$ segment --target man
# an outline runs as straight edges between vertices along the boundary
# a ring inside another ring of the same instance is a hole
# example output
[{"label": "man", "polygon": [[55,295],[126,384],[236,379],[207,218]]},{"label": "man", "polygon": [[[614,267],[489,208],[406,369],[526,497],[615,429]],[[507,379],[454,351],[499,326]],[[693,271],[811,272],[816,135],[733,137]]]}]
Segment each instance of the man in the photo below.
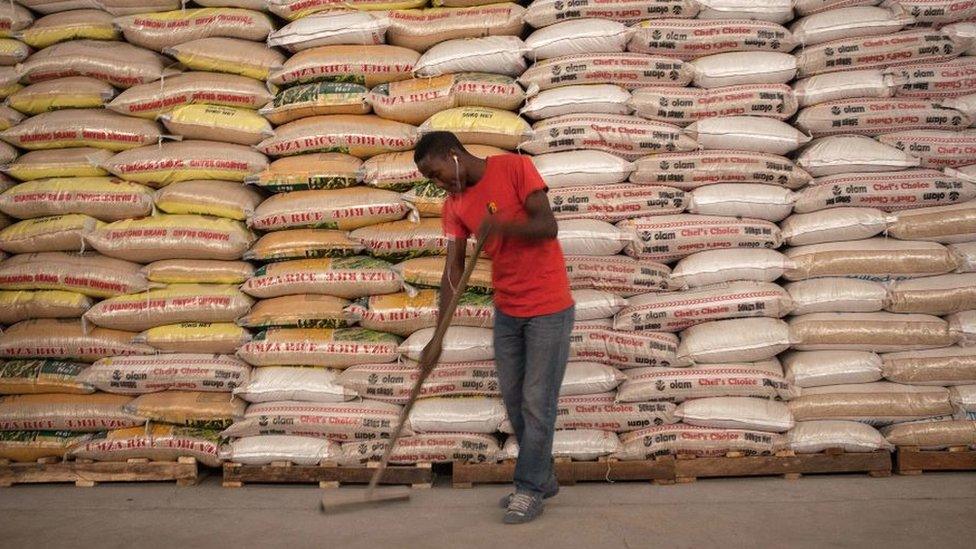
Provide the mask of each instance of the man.
[{"label": "man", "polygon": [[414,160],[422,174],[448,193],[443,214],[443,229],[449,240],[446,267],[441,281],[440,306],[442,312],[453,296],[464,269],[467,240],[472,235],[490,234],[483,250],[492,260],[495,313],[494,324],[494,354],[501,392],[520,449],[514,477],[516,491],[501,500],[507,510],[503,521],[510,524],[529,522],[543,512],[543,498],[555,496],[558,491],[551,460],[552,442],[559,390],[565,372],[575,311],[561,248],[557,240],[557,225],[549,204],[546,185],[528,156],[509,154],[493,156],[484,160],[469,153],[451,132],[436,132],[425,135],[416,146]]}]

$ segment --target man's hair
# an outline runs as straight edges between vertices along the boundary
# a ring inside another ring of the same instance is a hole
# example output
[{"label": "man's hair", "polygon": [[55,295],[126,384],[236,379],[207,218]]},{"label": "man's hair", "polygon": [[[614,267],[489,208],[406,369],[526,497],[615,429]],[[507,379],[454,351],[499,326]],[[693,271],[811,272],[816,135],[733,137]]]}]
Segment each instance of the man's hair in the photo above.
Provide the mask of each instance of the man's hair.
[{"label": "man's hair", "polygon": [[453,133],[445,131],[436,131],[423,135],[416,145],[414,153],[414,160],[415,164],[419,164],[428,157],[437,155],[446,154],[452,149],[463,150],[463,146],[459,140]]}]

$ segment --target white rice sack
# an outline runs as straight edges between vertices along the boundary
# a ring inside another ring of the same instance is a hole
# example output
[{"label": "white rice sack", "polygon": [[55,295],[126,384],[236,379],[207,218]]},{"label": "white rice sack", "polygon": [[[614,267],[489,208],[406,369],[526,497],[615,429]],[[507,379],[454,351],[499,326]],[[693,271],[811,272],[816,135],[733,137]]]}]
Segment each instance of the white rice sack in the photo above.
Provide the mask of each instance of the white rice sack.
[{"label": "white rice sack", "polygon": [[797,422],[794,428],[786,433],[790,449],[799,454],[819,453],[829,449],[840,449],[846,452],[871,452],[881,450],[891,451],[895,448],[886,440],[876,428],[860,422],[831,420],[805,421]]},{"label": "white rice sack", "polygon": [[794,420],[787,405],[781,402],[764,399],[745,397],[716,397],[687,400],[677,407],[675,415],[685,423],[702,427],[755,430],[771,432],[784,432],[794,428]]},{"label": "white rice sack", "polygon": [[688,63],[693,67],[694,75],[693,81],[696,86],[704,88],[712,88],[748,84],[783,84],[792,80],[797,72],[796,58],[790,54],[774,52],[733,52],[702,57]]},{"label": "white rice sack", "polygon": [[[431,433],[403,437],[398,440],[390,456],[390,464],[440,463],[463,462],[475,463],[494,462],[499,451],[498,441],[494,435],[471,433]],[[390,440],[372,440],[370,441],[342,443],[343,464],[360,464],[366,461],[380,461]]]},{"label": "white rice sack", "polygon": [[701,187],[692,191],[687,211],[694,214],[744,217],[779,222],[791,214],[796,197],[795,193],[785,188],[772,185],[754,184],[739,184],[718,184]]},{"label": "white rice sack", "polygon": [[798,16],[807,16],[816,14],[845,7],[856,6],[874,6],[881,4],[882,0],[795,0],[794,7]]},{"label": "white rice sack", "polygon": [[912,169],[897,173],[882,172],[876,173],[839,174],[816,179],[813,184],[799,192],[793,209],[798,213],[804,213],[838,207],[872,207],[888,212],[960,204],[976,198],[976,184],[947,176],[938,170],[924,169]]},{"label": "white rice sack", "polygon": [[891,146],[883,144],[868,136],[850,135],[842,135],[819,138],[811,142],[797,157],[796,163],[814,177],[820,177],[838,174],[898,171],[919,166],[920,160],[908,153]]},{"label": "white rice sack", "polygon": [[802,388],[833,385],[867,383],[882,380],[882,360],[878,354],[867,351],[791,351],[782,357],[786,380]]},{"label": "white rice sack", "polygon": [[612,328],[612,320],[598,320],[598,321],[576,322],[570,337],[570,360],[593,361],[613,366],[622,369],[655,366],[676,366],[687,364],[678,361],[675,356],[678,348],[678,337],[670,333],[640,332],[619,331]]},{"label": "white rice sack", "polygon": [[775,250],[761,249],[729,249],[699,252],[680,260],[675,266],[671,279],[676,286],[693,288],[736,281],[772,282],[781,277],[787,269],[791,267],[791,262],[785,255]]},{"label": "white rice sack", "polygon": [[772,249],[781,246],[781,238],[779,228],[769,221],[722,216],[709,216],[689,214],[674,214],[629,219],[617,223],[617,227],[631,239],[624,251],[630,256],[639,259],[663,262],[671,262],[699,252],[720,249]]},{"label": "white rice sack", "polygon": [[[242,437],[264,435],[287,435],[321,437],[340,442],[388,438],[396,428],[401,411],[401,406],[382,402],[364,400],[357,402],[330,403],[312,402],[280,401],[249,404],[243,419],[237,420],[220,434],[226,437]],[[404,429],[404,434],[412,434],[408,425]]]},{"label": "white rice sack", "polygon": [[[556,430],[553,437],[552,452],[553,457],[571,459],[577,461],[589,461],[618,452],[623,448],[616,433],[606,431],[586,429],[577,429],[575,430]],[[498,460],[513,460],[518,458],[519,448],[515,435],[510,435],[498,456]]]},{"label": "white rice sack", "polygon": [[338,374],[335,370],[322,368],[284,367],[261,367],[253,370],[249,381],[233,391],[235,395],[250,403],[277,401],[341,402],[351,400],[357,396],[356,392],[340,385],[337,380]]},{"label": "white rice sack", "polygon": [[472,397],[455,397],[453,398],[430,398],[417,401],[410,413],[407,421],[412,430],[418,433],[435,432],[465,432],[486,434],[496,432],[506,417],[505,408],[500,398]]},{"label": "white rice sack", "polygon": [[526,46],[517,36],[490,36],[482,38],[448,40],[433,47],[423,54],[414,66],[414,75],[419,78],[424,77],[432,77],[463,72],[477,72],[508,75],[514,77],[520,75],[527,67],[524,57]]},{"label": "white rice sack", "polygon": [[620,437],[623,449],[613,456],[622,460],[648,460],[659,456],[676,455],[694,455],[700,457],[721,457],[733,451],[749,455],[769,455],[788,446],[784,435],[760,431],[735,429],[714,429],[682,424],[657,426],[624,434]]},{"label": "white rice sack", "polygon": [[269,47],[283,47],[291,52],[295,52],[319,46],[338,45],[371,45],[384,43],[386,31],[390,24],[389,20],[384,14],[362,11],[341,11],[315,13],[294,21],[271,33],[267,40]]},{"label": "white rice sack", "polygon": [[572,290],[572,294],[575,305],[575,320],[580,321],[597,320],[611,318],[627,305],[627,300],[609,292],[586,289]]},{"label": "white rice sack", "polygon": [[608,152],[588,150],[541,154],[532,158],[533,163],[540,174],[550,189],[583,185],[606,185],[620,183],[626,181],[635,168],[634,164]]},{"label": "white rice sack", "polygon": [[778,285],[768,282],[741,281],[703,287],[679,292],[647,294],[630,298],[626,307],[621,310],[614,319],[614,329],[629,330],[677,332],[694,325],[709,321],[750,317],[768,317],[779,318],[785,316],[793,309],[791,297]]},{"label": "white rice sack", "polygon": [[571,55],[599,53],[612,53],[625,51],[627,43],[634,31],[621,23],[604,19],[578,19],[561,22],[535,31],[526,39],[525,44],[528,49],[526,56],[534,61]]},{"label": "white rice sack", "polygon": [[[455,326],[448,329],[444,339],[440,362],[468,362],[494,359],[492,329]],[[433,337],[436,328],[425,328],[414,333],[401,344],[399,349],[401,353],[412,360],[419,360],[425,347]]]},{"label": "white rice sack", "polygon": [[769,118],[745,116],[711,118],[695,122],[686,128],[686,133],[704,149],[727,149],[763,152],[785,155],[811,140],[810,136],[799,131],[789,124]]},{"label": "white rice sack", "polygon": [[629,235],[615,226],[603,221],[588,219],[573,219],[558,221],[558,240],[565,255],[612,256],[620,252],[630,241]]},{"label": "white rice sack", "polygon": [[800,108],[837,100],[865,97],[880,98],[890,97],[894,95],[898,84],[897,80],[880,69],[867,69],[865,70],[833,72],[818,75],[798,80],[793,84],[794,94]]},{"label": "white rice sack", "polygon": [[896,220],[895,216],[874,208],[852,207],[843,207],[793,215],[785,219],[780,225],[784,241],[791,246],[802,246],[816,244],[867,239],[881,234]]},{"label": "white rice sack", "polygon": [[745,19],[769,21],[775,23],[785,23],[793,18],[793,0],[697,0],[701,7],[697,18],[704,19]]},{"label": "white rice sack", "polygon": [[247,465],[265,465],[275,462],[288,462],[297,465],[313,466],[324,462],[340,460],[342,454],[340,445],[328,439],[302,436],[280,435],[259,435],[239,438],[222,447],[219,454],[220,460]]},{"label": "white rice sack", "polygon": [[632,370],[627,374],[627,380],[619,387],[617,399],[623,402],[665,401],[678,403],[689,399],[731,396],[789,400],[799,393],[782,376],[768,371],[762,367],[757,367],[750,363],[705,365],[691,368],[644,368]]},{"label": "white rice sack", "polygon": [[[677,421],[674,416],[675,404],[667,402],[624,403],[616,400],[616,393],[610,392],[598,394],[573,396],[561,396],[558,400],[555,429],[594,429],[622,433],[662,424],[673,423]],[[513,428],[507,419],[499,428],[503,433],[513,433]]]},{"label": "white rice sack", "polygon": [[878,282],[851,278],[827,277],[788,283],[784,287],[791,297],[795,305],[792,315],[833,312],[877,312],[884,309],[887,296],[887,291],[884,285]]},{"label": "white rice sack", "polygon": [[656,154],[639,160],[635,163],[635,170],[630,179],[632,183],[651,185],[657,184],[670,186],[684,190],[691,190],[708,185],[726,183],[757,183],[781,186],[790,189],[800,189],[813,179],[805,170],[799,168],[790,160],[782,156],[765,153],[727,150],[697,150],[689,152]]},{"label": "white rice sack", "polygon": [[631,96],[630,92],[619,86],[606,84],[567,86],[543,91],[527,99],[525,105],[520,111],[521,115],[533,120],[539,120],[567,114],[589,113],[618,114],[624,115],[630,114],[631,110],[629,103]]},{"label": "white rice sack", "polygon": [[804,45],[814,45],[842,38],[883,35],[900,31],[904,26],[912,24],[916,19],[897,4],[889,8],[862,6],[843,8],[828,11],[800,19],[791,25],[790,29],[797,41]]},{"label": "white rice sack", "polygon": [[722,363],[755,362],[771,358],[785,350],[793,343],[787,323],[781,320],[768,318],[746,318],[711,322],[694,326],[682,332],[677,355],[679,361],[685,361],[693,363]]},{"label": "white rice sack", "polygon": [[615,367],[593,362],[571,362],[567,365],[560,391],[560,396],[571,396],[597,394],[612,391],[628,377]]}]

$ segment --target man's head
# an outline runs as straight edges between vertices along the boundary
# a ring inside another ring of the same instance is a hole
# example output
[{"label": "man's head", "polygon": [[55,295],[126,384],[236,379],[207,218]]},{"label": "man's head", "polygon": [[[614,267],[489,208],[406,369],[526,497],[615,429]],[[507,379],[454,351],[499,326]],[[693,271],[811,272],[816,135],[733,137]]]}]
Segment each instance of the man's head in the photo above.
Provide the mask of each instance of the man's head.
[{"label": "man's head", "polygon": [[468,185],[468,177],[469,163],[474,157],[468,153],[456,136],[452,132],[439,131],[426,134],[418,141],[414,154],[414,161],[421,173],[442,189],[452,194],[461,194]]}]

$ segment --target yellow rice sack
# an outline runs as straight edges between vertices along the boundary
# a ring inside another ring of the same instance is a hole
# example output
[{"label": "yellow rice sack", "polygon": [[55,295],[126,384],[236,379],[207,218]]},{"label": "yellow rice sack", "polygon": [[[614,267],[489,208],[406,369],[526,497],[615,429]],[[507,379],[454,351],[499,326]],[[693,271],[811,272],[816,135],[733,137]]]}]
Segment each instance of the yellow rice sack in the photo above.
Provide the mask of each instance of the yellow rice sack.
[{"label": "yellow rice sack", "polygon": [[191,180],[173,183],[155,192],[154,199],[155,205],[164,212],[170,214],[193,214],[213,216],[243,221],[254,211],[265,197],[255,189],[246,187],[239,182],[214,180]]},{"label": "yellow rice sack", "polygon": [[231,8],[211,8],[185,9],[155,13],[148,13],[119,17],[114,20],[114,25],[120,29],[127,42],[159,52],[168,47],[199,39],[213,37],[237,38],[254,41],[264,41],[273,29],[273,23],[268,16],[257,11]]},{"label": "yellow rice sack", "polygon": [[276,231],[263,235],[244,255],[244,259],[267,262],[309,258],[336,257],[344,257],[358,255],[364,250],[362,244],[349,238],[346,232],[335,230],[311,229],[296,229],[292,230]]},{"label": "yellow rice sack", "polygon": [[21,39],[30,46],[39,49],[45,48],[55,44],[72,40],[90,39],[95,40],[119,40],[120,34],[114,26],[112,15],[99,9],[79,9],[46,15],[38,19],[30,27],[23,30],[20,34]]},{"label": "yellow rice sack", "polygon": [[13,217],[23,219],[72,214],[82,214],[106,221],[113,221],[146,216],[152,213],[153,196],[152,190],[142,185],[131,183],[112,177],[56,177],[29,181],[19,184],[0,195],[0,211]]},{"label": "yellow rice sack", "polygon": [[386,363],[395,361],[399,355],[398,349],[402,339],[398,336],[360,328],[331,329],[270,328],[258,334],[238,351],[238,356],[253,366],[270,366],[293,365],[316,366],[343,369],[349,366],[366,362]]},{"label": "yellow rice sack", "polygon": [[439,218],[443,216],[443,208],[447,198],[447,192],[431,182],[422,183],[405,193],[401,195],[404,200],[409,203],[419,216],[423,218]]},{"label": "yellow rice sack", "polygon": [[345,114],[368,114],[372,108],[367,100],[369,89],[359,84],[344,82],[315,82],[307,84],[289,87],[277,93],[272,101],[258,111],[273,124],[279,125],[309,116]]},{"label": "yellow rice sack", "polygon": [[158,143],[162,136],[159,126],[154,122],[127,117],[106,110],[92,109],[66,109],[36,115],[16,126],[0,132],[0,137],[12,145],[31,150],[89,146],[114,151],[121,151],[147,145]]},{"label": "yellow rice sack", "polygon": [[225,393],[214,393],[191,391],[164,391],[164,392],[144,394],[132,400],[124,406],[125,411],[150,421],[202,428],[220,429],[229,426],[235,418],[243,416],[246,404],[243,400]]},{"label": "yellow rice sack", "polygon": [[248,176],[266,169],[268,165],[267,158],[263,154],[241,145],[195,140],[188,140],[179,142],[167,142],[159,146],[143,147],[118,153],[101,166],[122,179],[158,187],[179,181],[207,179],[242,181]]},{"label": "yellow rice sack", "polygon": [[19,431],[0,431],[0,458],[16,462],[32,463],[45,458],[62,458],[68,450],[88,439],[92,435],[81,435],[68,431],[48,431],[23,430]]},{"label": "yellow rice sack", "polygon": [[143,263],[166,259],[213,259],[238,260],[254,241],[256,237],[238,221],[194,215],[158,215],[150,217],[111,223],[86,235],[86,241],[97,250],[108,256]]},{"label": "yellow rice sack", "polygon": [[20,123],[25,118],[22,113],[7,106],[0,106],[0,131],[8,129]]},{"label": "yellow rice sack", "polygon": [[[318,12],[335,10],[337,6],[335,0],[268,0],[267,5],[269,11],[285,19],[293,21]],[[345,8],[368,11],[383,11],[397,9],[407,9],[423,7],[427,4],[426,0],[347,0],[342,3]]]},{"label": "yellow rice sack", "polygon": [[359,171],[363,165],[363,161],[351,155],[340,153],[313,153],[281,158],[272,162],[266,170],[246,178],[245,182],[265,189],[272,192],[288,192],[302,190],[316,190],[346,188],[357,185]]},{"label": "yellow rice sack", "polygon": [[251,339],[251,335],[248,331],[231,323],[209,323],[187,322],[183,323],[161,326],[144,331],[133,338],[134,342],[147,345],[159,351],[167,353],[195,353],[218,354],[232,354],[242,345]]},{"label": "yellow rice sack", "polygon": [[465,144],[487,145],[513,151],[532,134],[532,127],[523,119],[514,113],[485,107],[459,107],[440,112],[432,116],[418,128],[421,134],[437,131],[448,131],[453,133]]},{"label": "yellow rice sack", "polygon": [[193,427],[154,424],[148,429],[141,427],[113,430],[97,434],[88,439],[76,443],[68,453],[76,459],[89,459],[99,461],[125,461],[129,459],[149,459],[155,461],[174,461],[181,457],[193,457],[201,464],[211,467],[218,467],[222,464],[218,456],[222,439],[218,430]]},{"label": "yellow rice sack", "polygon": [[171,133],[189,139],[199,139],[247,145],[254,145],[274,134],[269,123],[263,116],[252,110],[214,105],[184,105],[160,116],[160,120]]},{"label": "yellow rice sack", "polygon": [[446,255],[448,238],[444,235],[441,220],[437,218],[425,218],[417,222],[405,220],[377,224],[357,229],[349,234],[350,238],[361,242],[369,254],[390,261],[404,260],[413,257],[432,255]]},{"label": "yellow rice sack", "polygon": [[79,318],[91,307],[94,302],[92,298],[78,293],[56,290],[28,291],[0,291],[0,324],[11,325],[24,320],[44,318]]},{"label": "yellow rice sack", "polygon": [[26,59],[33,51],[29,46],[18,40],[10,38],[0,38],[0,66],[14,66],[19,64]]},{"label": "yellow rice sack", "polygon": [[8,396],[0,398],[0,431],[19,430],[58,430],[78,432],[102,431],[107,429],[124,428],[142,425],[146,420],[124,410],[123,407],[133,399],[126,396],[98,393],[87,395],[59,394],[47,394]]},{"label": "yellow rice sack", "polygon": [[143,331],[154,327],[185,322],[202,322],[207,323],[232,322],[250,309],[253,300],[231,285],[176,284],[160,289],[110,298],[98,303],[85,314],[85,320],[101,327],[131,331]]},{"label": "yellow rice sack", "polygon": [[[109,175],[108,171],[102,168],[100,164],[109,160],[114,155],[110,151],[88,147],[31,151],[8,163],[2,170],[11,176],[23,181],[51,178],[68,177],[97,177]],[[5,143],[0,143],[0,148],[10,146]]]},{"label": "yellow rice sack", "polygon": [[0,363],[0,394],[30,394],[49,393],[72,394],[89,394],[95,392],[95,387],[84,380],[84,373],[88,366],[84,364],[55,360],[10,360]]},{"label": "yellow rice sack", "polygon": [[305,153],[320,152],[337,152],[350,154],[362,158],[367,158],[381,153],[410,150],[414,146],[417,138],[415,126],[383,119],[373,115],[328,115],[310,117],[290,122],[275,129],[274,136],[260,142],[256,147],[260,151],[271,156],[288,156]]},{"label": "yellow rice sack", "polygon": [[84,235],[100,227],[103,223],[89,216],[77,214],[37,218],[20,221],[0,230],[0,249],[10,253],[27,254],[32,253],[66,251],[64,252],[80,251],[84,250]]},{"label": "yellow rice sack", "polygon": [[346,82],[358,84],[371,88],[377,85],[411,78],[413,69],[420,56],[418,52],[406,48],[387,45],[339,45],[312,48],[300,52],[290,57],[281,68],[271,73],[268,79],[270,83],[281,86],[290,86],[320,81]]},{"label": "yellow rice sack", "polygon": [[50,111],[66,109],[101,108],[116,95],[115,89],[109,84],[91,77],[79,76],[56,79],[30,85],[12,94],[7,100],[7,104],[18,111],[30,115],[34,115]]},{"label": "yellow rice sack", "polygon": [[488,107],[512,111],[517,110],[525,99],[525,94],[520,86],[513,78],[502,75],[479,73],[465,73],[453,75],[406,80],[377,86],[369,93],[369,101],[374,111],[384,118],[411,124],[420,124],[439,112],[453,107]]},{"label": "yellow rice sack", "polygon": [[[446,263],[446,257],[426,257],[410,259],[396,265],[392,268],[403,280],[406,284],[420,288],[439,288]],[[477,263],[468,285],[469,290],[484,293],[490,293],[492,289],[491,264],[490,260],[480,258]]]},{"label": "yellow rice sack", "polygon": [[287,328],[344,328],[349,326],[346,309],[351,303],[346,299],[327,295],[309,294],[299,294],[259,300],[248,312],[236,321],[242,326],[253,329],[265,329],[274,327]]},{"label": "yellow rice sack", "polygon": [[80,376],[81,380],[101,391],[119,394],[140,394],[171,390],[229,393],[248,382],[251,368],[241,360],[229,355],[193,354],[162,354],[144,357],[113,357],[100,360],[85,370]]},{"label": "yellow rice sack", "polygon": [[122,42],[82,39],[55,44],[34,54],[19,67],[20,79],[26,84],[73,76],[91,76],[120,88],[127,88],[140,84],[155,82],[170,72],[166,69],[172,62],[157,53]]},{"label": "yellow rice sack", "polygon": [[371,295],[379,295],[393,293],[401,289],[402,283],[390,264],[378,259],[359,256],[354,257],[295,260],[268,264],[258,269],[253,277],[240,288],[246,293],[259,299],[306,293],[325,294],[350,299]]},{"label": "yellow rice sack", "polygon": [[238,75],[260,80],[267,80],[269,75],[284,64],[286,58],[282,53],[263,44],[240,39],[219,37],[195,40],[163,49],[163,53],[174,58],[191,70],[217,72]]},{"label": "yellow rice sack", "polygon": [[[360,175],[361,182],[372,187],[397,191],[407,191],[418,185],[430,182],[419,171],[413,160],[413,151],[390,153],[374,156],[363,163]],[[506,153],[506,151],[496,147],[469,144],[465,147],[472,155],[482,158]]]},{"label": "yellow rice sack", "polygon": [[38,319],[24,321],[9,327],[0,337],[0,357],[13,358],[48,358],[89,362],[110,356],[147,355],[155,353],[152,348],[134,341],[135,333],[99,328],[86,328],[80,319]]},{"label": "yellow rice sack", "polygon": [[206,104],[257,110],[273,98],[273,94],[261,81],[243,76],[219,73],[191,71],[167,78],[161,81],[135,86],[124,91],[116,97],[107,105],[109,109],[122,114],[145,118],[152,118],[181,106]]},{"label": "yellow rice sack", "polygon": [[[382,296],[373,296],[360,300],[346,309],[347,314],[362,327],[372,330],[391,333],[406,337],[419,330],[435,326],[438,318],[438,290],[422,290],[412,296],[406,293],[399,293]],[[491,296],[470,292],[462,296],[451,324],[458,326],[491,327],[493,323],[494,309]]]},{"label": "yellow rice sack", "polygon": [[251,264],[243,261],[197,260],[177,260],[160,260],[145,266],[141,271],[149,281],[164,284],[241,284],[254,274],[254,268]]},{"label": "yellow rice sack", "polygon": [[407,205],[396,192],[360,187],[347,189],[298,191],[274,195],[260,204],[248,221],[248,225],[255,230],[272,231],[295,228],[317,228],[349,230],[403,218],[408,212]]},{"label": "yellow rice sack", "polygon": [[150,285],[140,270],[140,265],[91,253],[75,254],[56,252],[18,255],[0,262],[0,290],[59,290],[75,292],[92,297],[108,297],[146,290]]}]

